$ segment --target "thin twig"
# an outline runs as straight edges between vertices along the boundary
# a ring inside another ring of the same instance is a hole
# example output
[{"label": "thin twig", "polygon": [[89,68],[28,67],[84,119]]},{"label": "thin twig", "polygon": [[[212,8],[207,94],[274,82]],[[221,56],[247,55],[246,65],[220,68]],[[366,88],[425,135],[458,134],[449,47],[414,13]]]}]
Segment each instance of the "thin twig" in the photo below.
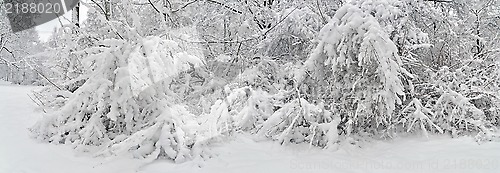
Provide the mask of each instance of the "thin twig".
[{"label": "thin twig", "polygon": [[48,112],[44,109],[44,105],[43,104],[39,99],[40,103],[36,101],[28,94],[27,94],[30,99],[37,105],[41,108],[44,113],[46,113]]},{"label": "thin twig", "polygon": [[200,0],[193,0],[193,1],[186,3],[181,7],[175,10],[172,10],[172,13],[175,13],[181,10],[182,9],[183,9],[192,4],[199,1]]}]

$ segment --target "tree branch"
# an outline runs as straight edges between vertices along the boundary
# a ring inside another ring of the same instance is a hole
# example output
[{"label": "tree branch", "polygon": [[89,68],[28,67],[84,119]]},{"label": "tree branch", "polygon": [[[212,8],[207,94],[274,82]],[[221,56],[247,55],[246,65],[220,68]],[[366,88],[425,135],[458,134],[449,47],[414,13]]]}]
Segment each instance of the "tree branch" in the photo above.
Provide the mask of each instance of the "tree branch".
[{"label": "tree branch", "polygon": [[175,13],[181,10],[182,9],[183,9],[192,4],[199,1],[200,0],[194,0],[185,4],[181,7],[177,9],[172,11],[172,13]]},{"label": "tree branch", "polygon": [[227,5],[217,1],[213,0],[205,0],[208,2],[214,3],[219,5],[230,10],[231,11],[239,14],[243,14],[244,13]]}]

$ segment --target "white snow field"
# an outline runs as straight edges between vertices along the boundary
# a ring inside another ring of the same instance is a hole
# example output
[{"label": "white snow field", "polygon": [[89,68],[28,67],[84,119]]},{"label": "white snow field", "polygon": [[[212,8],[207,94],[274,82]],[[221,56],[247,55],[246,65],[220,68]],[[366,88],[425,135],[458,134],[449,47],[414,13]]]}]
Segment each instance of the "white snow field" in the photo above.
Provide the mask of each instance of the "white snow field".
[{"label": "white snow field", "polygon": [[465,137],[454,139],[446,137],[432,137],[428,139],[421,137],[409,137],[371,143],[359,148],[342,147],[337,151],[327,151],[305,145],[280,146],[277,142],[254,140],[253,136],[244,134],[238,135],[228,143],[213,144],[214,157],[206,161],[190,161],[180,164],[175,164],[167,160],[151,161],[119,157],[111,158],[93,157],[88,154],[77,153],[70,145],[57,145],[38,142],[30,137],[28,129],[43,114],[35,110],[36,106],[31,101],[27,95],[35,87],[17,86],[5,83],[0,83],[0,173],[112,173],[126,173],[130,172],[153,173],[205,172],[247,172],[251,173],[272,172],[313,172],[346,173],[356,172],[365,173],[381,172],[388,173],[417,172],[456,173],[464,172],[491,173],[500,172],[500,143],[494,142],[479,144],[470,137]]}]

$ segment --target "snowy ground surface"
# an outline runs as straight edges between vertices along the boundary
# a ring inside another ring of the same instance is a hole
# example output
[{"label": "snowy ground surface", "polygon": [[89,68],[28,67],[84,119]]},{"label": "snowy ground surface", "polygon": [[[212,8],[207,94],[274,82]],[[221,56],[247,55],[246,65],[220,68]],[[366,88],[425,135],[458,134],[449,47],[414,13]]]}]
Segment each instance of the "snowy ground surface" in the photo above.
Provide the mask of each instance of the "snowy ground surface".
[{"label": "snowy ground surface", "polygon": [[78,154],[68,145],[56,145],[37,142],[29,137],[27,128],[31,126],[42,114],[35,111],[35,106],[26,95],[34,87],[16,86],[3,82],[0,86],[0,173],[90,173],[115,173],[139,172],[143,173],[198,172],[247,172],[251,173],[270,172],[327,172],[331,173],[370,172],[398,173],[405,172],[427,172],[452,173],[467,172],[496,173],[500,172],[500,143],[492,142],[479,145],[470,138],[466,137],[455,139],[440,137],[434,137],[430,140],[416,137],[377,142],[361,148],[344,148],[335,152],[325,151],[315,148],[309,149],[308,145],[302,145],[282,147],[275,143],[267,141],[257,142],[250,135],[237,135],[231,142],[214,145],[212,152],[217,153],[215,157],[205,162],[189,162],[177,165],[167,161],[157,161],[151,162],[128,158],[94,158],[84,154]]}]

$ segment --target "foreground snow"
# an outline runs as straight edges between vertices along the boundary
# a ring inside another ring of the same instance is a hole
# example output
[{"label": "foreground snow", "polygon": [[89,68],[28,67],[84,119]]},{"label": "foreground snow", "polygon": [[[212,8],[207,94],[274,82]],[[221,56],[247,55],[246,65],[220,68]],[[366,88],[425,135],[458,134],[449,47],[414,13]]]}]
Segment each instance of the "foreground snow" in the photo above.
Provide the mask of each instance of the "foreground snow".
[{"label": "foreground snow", "polygon": [[351,148],[345,147],[335,153],[314,148],[310,148],[306,145],[296,145],[284,147],[269,141],[263,141],[257,142],[252,136],[243,134],[235,137],[228,143],[215,144],[212,151],[215,157],[207,161],[194,161],[181,164],[174,164],[169,161],[151,161],[126,158],[94,158],[86,154],[77,153],[68,145],[56,145],[37,142],[29,137],[27,129],[42,115],[35,110],[35,106],[26,95],[34,87],[15,86],[0,82],[0,173],[30,173],[45,172],[50,173],[83,172],[118,172],[122,173],[129,172],[154,173],[173,172],[306,172],[437,172],[443,173],[450,172],[497,172],[500,168],[500,145],[496,142],[486,143],[479,145],[471,138],[466,137],[455,139],[440,137],[433,137],[429,140],[418,137],[398,139],[391,141],[383,141],[366,145],[361,148]]}]

